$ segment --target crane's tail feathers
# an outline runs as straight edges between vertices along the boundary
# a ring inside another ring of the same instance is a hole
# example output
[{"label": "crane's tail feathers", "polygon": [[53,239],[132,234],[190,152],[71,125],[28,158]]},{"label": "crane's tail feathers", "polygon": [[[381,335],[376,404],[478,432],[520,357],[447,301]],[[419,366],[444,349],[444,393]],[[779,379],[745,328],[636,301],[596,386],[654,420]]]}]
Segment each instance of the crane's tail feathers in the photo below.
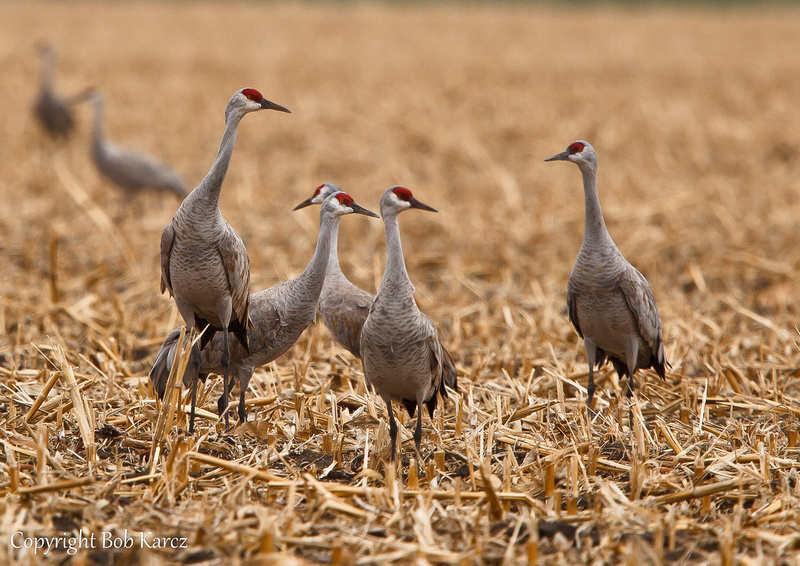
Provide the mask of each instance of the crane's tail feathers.
[{"label": "crane's tail feathers", "polygon": [[[409,399],[402,399],[401,401],[403,405],[406,409],[412,419],[415,414],[417,405],[417,401]],[[435,400],[434,402],[434,409],[435,407]],[[436,399],[433,396],[432,399]],[[426,402],[430,404],[430,401]]]},{"label": "crane's tail feathers", "polygon": [[[159,398],[163,398],[164,396],[171,369],[176,355],[181,328],[178,327],[171,332],[161,345],[149,375],[152,386]],[[189,374],[189,367],[183,377],[183,383],[188,387],[191,383],[191,378]]]},{"label": "crane's tail feathers", "polygon": [[665,375],[666,373],[665,368],[672,368],[671,364],[666,360],[663,343],[661,340],[660,334],[655,349],[656,353],[653,357],[652,363],[653,367],[657,373],[662,379],[666,379]]},{"label": "crane's tail feathers", "polygon": [[[446,386],[458,392],[457,377],[457,369],[454,361],[450,353],[442,346],[442,361],[443,381]],[[443,392],[443,396],[446,396],[446,392]]]},{"label": "crane's tail feathers", "polygon": [[213,340],[217,332],[222,330],[213,326],[207,321],[201,318],[195,314],[195,326],[200,335],[200,350],[203,351],[208,344]]},{"label": "crane's tail feathers", "polygon": [[249,314],[243,324],[241,320],[235,319],[230,322],[229,330],[237,339],[248,354],[250,353],[248,331],[254,328]]},{"label": "crane's tail feathers", "polygon": [[671,368],[669,362],[662,358],[660,362],[653,360],[653,368],[662,380],[666,380],[666,368]]}]

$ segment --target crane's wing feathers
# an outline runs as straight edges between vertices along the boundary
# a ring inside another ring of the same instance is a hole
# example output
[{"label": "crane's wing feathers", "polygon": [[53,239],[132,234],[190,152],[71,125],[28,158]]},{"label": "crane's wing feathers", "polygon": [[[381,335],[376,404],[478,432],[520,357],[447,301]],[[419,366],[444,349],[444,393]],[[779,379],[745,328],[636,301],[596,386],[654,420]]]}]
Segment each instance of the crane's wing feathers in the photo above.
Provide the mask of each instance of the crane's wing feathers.
[{"label": "crane's wing feathers", "polygon": [[572,277],[570,277],[567,292],[567,298],[568,316],[570,321],[573,325],[580,337],[583,338],[583,333],[580,327],[577,310],[577,298],[578,294],[575,283]]},{"label": "crane's wing feathers", "polygon": [[433,383],[433,393],[426,403],[430,416],[437,406],[438,396],[444,400],[448,396],[444,385],[457,391],[457,371],[452,357],[442,345],[439,339],[438,332],[433,322],[425,314],[420,313],[421,322],[426,328],[427,337],[425,341],[428,350],[428,354]]},{"label": "crane's wing feathers", "polygon": [[[252,309],[255,314],[253,328],[249,330],[247,347],[239,339],[239,343],[232,341],[230,345],[231,364],[238,364],[252,355],[258,358],[262,358],[272,350],[280,329],[285,323],[282,318],[279,310],[271,303],[260,298],[256,298],[252,303]],[[224,348],[222,332],[218,332],[210,343],[203,349],[204,367],[214,374],[223,370],[221,362]],[[231,333],[240,338],[232,329]]]},{"label": "crane's wing feathers", "polygon": [[69,135],[74,128],[74,119],[72,112],[68,103],[49,91],[47,90],[41,92],[35,106],[35,112],[45,127],[52,135],[65,137]]},{"label": "crane's wing feathers", "polygon": [[[177,327],[171,331],[162,344],[157,354],[152,368],[149,374],[150,381],[153,389],[157,394],[160,399],[163,399],[171,370],[178,348],[178,341],[182,327]],[[188,388],[191,384],[191,365],[186,367],[182,380],[184,386]],[[199,378],[205,382],[205,374],[201,373]]]},{"label": "crane's wing feathers", "polygon": [[359,310],[363,310],[363,316],[359,311],[346,313],[341,312],[331,313],[324,317],[325,324],[336,341],[355,356],[360,358],[360,337],[364,322],[368,313],[367,309],[360,308]]},{"label": "crane's wing feathers", "polygon": [[226,274],[232,301],[233,317],[249,330],[253,327],[249,317],[250,299],[250,280],[249,257],[245,245],[235,232],[229,227],[228,235],[220,241],[218,249]]},{"label": "crane's wing feathers", "polygon": [[281,328],[287,325],[289,316],[281,306],[281,302],[276,299],[276,291],[280,284],[250,296],[251,302],[250,311],[254,329],[250,331],[256,344],[269,344],[275,341]]},{"label": "crane's wing feathers", "polygon": [[253,326],[250,316],[250,279],[249,258],[245,245],[230,225],[226,225],[227,230],[225,235],[218,244],[218,251],[225,271],[232,303],[232,315],[228,330],[235,335],[240,343],[248,353],[250,352],[248,335],[248,331],[252,330]]},{"label": "crane's wing feathers", "polygon": [[170,260],[174,242],[175,232],[171,221],[164,229],[162,233],[160,247],[161,282],[160,288],[163,294],[167,289],[172,297],[172,290],[170,272]]},{"label": "crane's wing feathers", "polygon": [[171,332],[162,344],[157,354],[149,376],[153,389],[157,394],[160,399],[163,399],[178,340],[180,333],[180,326]]},{"label": "crane's wing feathers", "polygon": [[324,323],[336,341],[355,356],[360,358],[360,337],[363,326],[368,316],[370,307],[374,299],[372,295],[354,286],[350,285],[346,292],[335,293],[332,297],[325,297],[320,300],[320,311]]},{"label": "crane's wing feathers", "polygon": [[618,285],[633,316],[642,337],[652,353],[651,358],[652,366],[661,377],[665,376],[664,367],[666,363],[663,343],[661,318],[651,288],[645,278],[635,267],[631,266],[626,270],[622,272],[618,280]]}]

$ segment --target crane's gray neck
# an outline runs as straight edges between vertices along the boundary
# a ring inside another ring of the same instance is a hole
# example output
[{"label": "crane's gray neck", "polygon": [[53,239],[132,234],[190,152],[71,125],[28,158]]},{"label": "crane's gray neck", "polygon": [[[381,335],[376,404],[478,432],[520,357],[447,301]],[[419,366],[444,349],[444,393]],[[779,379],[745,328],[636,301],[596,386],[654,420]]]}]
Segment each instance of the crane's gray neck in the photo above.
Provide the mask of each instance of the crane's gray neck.
[{"label": "crane's gray neck", "polygon": [[580,167],[583,179],[585,202],[585,218],[584,243],[589,242],[600,244],[611,240],[604,221],[597,190],[596,181],[597,163],[583,163]]},{"label": "crane's gray neck", "polygon": [[53,52],[48,50],[41,54],[40,79],[40,83],[42,90],[51,91],[53,87],[54,74],[55,68],[55,56]]},{"label": "crane's gray neck", "polygon": [[338,239],[339,229],[338,231],[338,224],[333,231],[331,237],[330,248],[326,272],[329,277],[332,274],[342,273],[341,272],[338,255]]},{"label": "crane's gray neck", "polygon": [[240,113],[232,113],[226,116],[226,122],[224,134],[215,159],[209,171],[196,188],[194,198],[203,201],[204,208],[208,207],[219,210],[219,199],[223,181],[228,169],[235,144],[238,125],[244,115]]},{"label": "crane's gray neck", "polygon": [[319,298],[326,275],[326,270],[333,247],[333,243],[337,238],[340,218],[327,214],[321,214],[318,239],[313,257],[303,272],[295,278],[295,286],[300,285],[309,297]]},{"label": "crane's gray neck", "polygon": [[95,146],[101,145],[104,138],[104,101],[102,97],[98,96],[92,99],[92,103],[94,112],[93,133]]},{"label": "crane's gray neck", "polygon": [[413,286],[410,281],[405,264],[400,235],[397,213],[384,215],[384,222],[387,247],[387,255],[386,266],[380,288],[385,289],[392,286],[392,295],[396,297],[404,292],[409,295],[413,295]]}]

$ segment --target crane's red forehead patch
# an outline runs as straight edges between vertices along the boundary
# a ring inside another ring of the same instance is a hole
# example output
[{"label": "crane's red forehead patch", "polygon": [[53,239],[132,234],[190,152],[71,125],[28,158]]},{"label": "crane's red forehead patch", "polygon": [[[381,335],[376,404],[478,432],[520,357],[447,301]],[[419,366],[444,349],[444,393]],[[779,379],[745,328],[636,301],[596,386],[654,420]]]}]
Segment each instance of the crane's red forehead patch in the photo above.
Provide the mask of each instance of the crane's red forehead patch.
[{"label": "crane's red forehead patch", "polygon": [[585,147],[584,143],[578,142],[574,142],[568,146],[568,151],[571,153],[578,153],[582,152]]},{"label": "crane's red forehead patch", "polygon": [[322,190],[326,186],[323,184],[316,188],[312,198],[318,196]]},{"label": "crane's red forehead patch", "polygon": [[338,193],[335,197],[341,204],[345,206],[350,207],[354,204],[354,200],[348,194],[344,193]]},{"label": "crane's red forehead patch", "polygon": [[260,102],[263,98],[260,92],[254,89],[250,88],[245,88],[247,89],[242,90],[242,94],[248,99],[253,101]]},{"label": "crane's red forehead patch", "polygon": [[402,187],[397,187],[393,189],[393,193],[402,200],[406,201],[410,201],[413,197],[412,193],[409,189]]}]

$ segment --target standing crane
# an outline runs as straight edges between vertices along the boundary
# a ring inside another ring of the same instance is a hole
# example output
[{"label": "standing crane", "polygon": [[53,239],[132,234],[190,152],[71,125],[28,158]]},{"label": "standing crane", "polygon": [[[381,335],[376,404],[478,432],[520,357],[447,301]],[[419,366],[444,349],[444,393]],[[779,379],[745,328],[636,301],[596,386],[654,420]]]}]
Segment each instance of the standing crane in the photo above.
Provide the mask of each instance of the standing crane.
[{"label": "standing crane", "polygon": [[[304,330],[315,322],[317,305],[326,275],[329,255],[337,236],[341,216],[354,213],[377,217],[378,215],[357,205],[350,196],[339,190],[327,197],[320,210],[320,228],[315,252],[309,264],[303,272],[295,278],[254,294],[250,298],[250,316],[254,327],[249,333],[249,351],[233,340],[230,356],[230,368],[239,379],[240,393],[238,412],[240,422],[246,422],[245,395],[255,369],[276,359],[288,350],[296,341]],[[159,397],[163,398],[169,375],[174,359],[181,328],[175,328],[160,347],[150,374],[152,384]],[[199,378],[205,380],[208,374],[224,372],[223,360],[225,345],[221,335],[217,334],[203,350],[199,368]],[[183,377],[184,385],[189,386],[192,378],[188,370]],[[227,406],[227,393],[223,393],[218,406]]]},{"label": "standing crane", "polygon": [[55,56],[54,49],[50,43],[42,41],[37,44],[41,62],[39,94],[34,104],[34,114],[43,128],[54,139],[68,139],[73,132],[75,127],[75,121],[71,105],[72,101],[61,98],[54,92]]},{"label": "standing crane", "polygon": [[396,186],[385,191],[380,203],[380,210],[384,221],[387,250],[385,271],[377,293],[361,332],[361,350],[364,373],[367,384],[373,387],[386,404],[388,410],[391,445],[391,461],[395,458],[398,429],[392,409],[392,400],[400,400],[412,418],[418,410],[414,439],[419,460],[422,433],[423,403],[432,417],[439,396],[446,399],[447,394],[444,385],[457,390],[457,371],[451,356],[441,344],[436,326],[426,315],[420,312],[413,296],[414,290],[405,266],[398,222],[398,214],[411,208],[435,212],[435,209],[417,200],[407,188]]},{"label": "standing crane", "polygon": [[[360,289],[348,280],[341,269],[338,257],[338,233],[335,233],[331,245],[325,279],[319,301],[319,310],[322,320],[335,340],[360,360],[360,340],[361,330],[375,296]],[[330,195],[342,190],[336,185],[331,183],[324,183],[317,188],[312,196],[295,207],[296,210],[315,204],[320,204]]]},{"label": "standing crane", "polygon": [[125,191],[127,195],[145,189],[170,192],[182,199],[188,194],[183,180],[173,169],[156,161],[149,156],[123,149],[106,140],[104,132],[104,99],[101,92],[96,88],[89,88],[83,93],[82,98],[91,102],[94,112],[92,155],[95,164],[100,173]]},{"label": "standing crane", "polygon": [[[249,351],[247,332],[253,327],[249,316],[250,304],[250,278],[248,253],[242,240],[221,214],[219,207],[219,197],[235,144],[238,125],[247,113],[263,110],[275,110],[289,113],[288,109],[267,100],[256,89],[244,88],[234,93],[227,104],[225,114],[225,129],[217,155],[208,173],[184,200],[170,223],[163,230],[160,248],[161,276],[161,292],[168,290],[174,298],[179,311],[187,326],[201,332],[200,351],[210,342],[218,331],[222,331],[223,345],[220,361],[223,369],[224,398],[218,406],[220,416],[225,415],[226,428],[230,425],[227,410],[230,354],[229,332],[236,338],[245,351]],[[193,433],[197,380],[199,376],[199,352],[196,348],[192,359],[196,377],[192,382],[192,406],[189,434]]]},{"label": "standing crane", "polygon": [[637,369],[653,368],[661,378],[665,379],[665,366],[669,365],[665,359],[661,319],[652,291],[645,277],[625,259],[608,232],[601,209],[596,185],[597,155],[593,147],[586,141],[575,141],[564,151],[544,161],[567,161],[577,164],[582,174],[585,200],[585,223],[583,241],[568,283],[567,298],[569,319],[583,341],[589,368],[588,387],[588,406],[591,410],[595,388],[593,370],[610,360],[620,378],[629,377],[625,396],[632,397],[633,377]]}]

